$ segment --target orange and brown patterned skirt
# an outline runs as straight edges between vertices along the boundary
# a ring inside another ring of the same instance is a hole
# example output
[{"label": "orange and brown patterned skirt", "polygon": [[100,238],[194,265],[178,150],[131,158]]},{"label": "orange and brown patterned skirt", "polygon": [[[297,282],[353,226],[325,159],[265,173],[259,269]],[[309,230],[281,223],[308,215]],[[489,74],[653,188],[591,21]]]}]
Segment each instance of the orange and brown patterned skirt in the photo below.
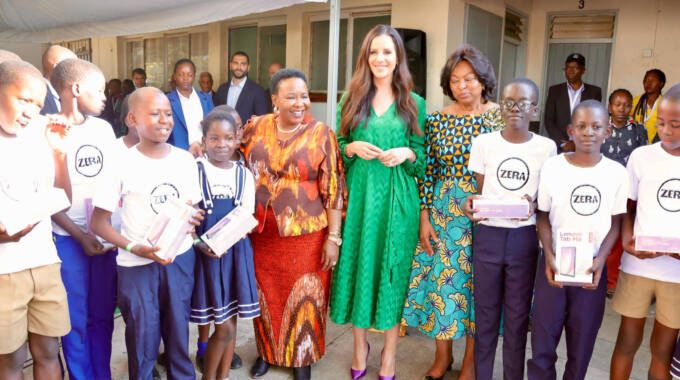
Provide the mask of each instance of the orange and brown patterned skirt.
[{"label": "orange and brown patterned skirt", "polygon": [[323,246],[326,239],[326,229],[314,233],[291,237],[280,237],[273,212],[269,208],[266,218],[264,228],[261,233],[254,232],[251,237],[254,254],[254,261],[261,315],[254,320],[255,334],[259,356],[272,365],[286,367],[301,367],[310,365],[320,359],[325,353],[325,339],[331,271],[322,271],[321,259]]}]

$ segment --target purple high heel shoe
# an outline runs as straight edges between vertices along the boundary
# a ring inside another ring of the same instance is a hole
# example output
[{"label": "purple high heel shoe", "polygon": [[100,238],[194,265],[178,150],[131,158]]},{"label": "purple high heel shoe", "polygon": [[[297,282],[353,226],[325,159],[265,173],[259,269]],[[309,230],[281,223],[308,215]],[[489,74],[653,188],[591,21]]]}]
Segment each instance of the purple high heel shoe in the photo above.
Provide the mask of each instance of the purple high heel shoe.
[{"label": "purple high heel shoe", "polygon": [[[396,372],[395,370],[395,374],[390,376],[388,376],[378,375],[378,380],[396,380]],[[382,367],[382,364],[383,352],[381,349],[381,363],[380,367]]]},{"label": "purple high heel shoe", "polygon": [[367,341],[366,365],[366,367],[362,370],[355,370],[354,368],[350,368],[350,372],[352,380],[358,380],[362,378],[367,374],[368,360],[369,355],[370,351],[370,345]]}]

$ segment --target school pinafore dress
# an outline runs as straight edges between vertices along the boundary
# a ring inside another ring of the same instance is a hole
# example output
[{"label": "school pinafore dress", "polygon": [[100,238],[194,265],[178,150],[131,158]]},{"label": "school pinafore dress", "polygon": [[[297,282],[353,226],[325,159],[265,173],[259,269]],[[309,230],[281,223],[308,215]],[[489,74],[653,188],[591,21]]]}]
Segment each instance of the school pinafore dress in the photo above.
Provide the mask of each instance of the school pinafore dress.
[{"label": "school pinafore dress", "polygon": [[[245,237],[232,247],[218,259],[210,257],[197,250],[195,272],[195,284],[192,296],[190,322],[202,325],[212,322],[220,324],[236,315],[242,319],[251,319],[259,316],[260,312],[254,268],[252,247],[249,238]],[[242,202],[246,175],[246,170],[242,164],[235,163],[236,185],[233,198],[219,194],[214,194],[207,177],[205,165],[211,164],[200,159],[197,161],[202,191],[202,200],[199,206],[205,211],[204,220],[198,230],[200,236]]]}]

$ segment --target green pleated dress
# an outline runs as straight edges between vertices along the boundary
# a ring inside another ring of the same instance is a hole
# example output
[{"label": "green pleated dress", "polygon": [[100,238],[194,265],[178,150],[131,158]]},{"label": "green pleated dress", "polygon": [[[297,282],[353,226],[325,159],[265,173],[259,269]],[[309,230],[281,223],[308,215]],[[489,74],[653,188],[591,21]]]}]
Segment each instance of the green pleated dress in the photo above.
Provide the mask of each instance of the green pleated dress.
[{"label": "green pleated dress", "polygon": [[[424,136],[408,133],[404,122],[398,115],[395,104],[392,104],[386,112],[378,117],[372,109],[369,118],[347,136],[338,136],[338,141],[343,154],[348,192],[348,205],[343,227],[343,241],[339,259],[333,275],[330,309],[330,319],[339,324],[350,323],[360,328],[390,329],[400,322],[414,251],[418,241],[419,217],[419,192],[416,178],[423,178],[425,163]],[[344,147],[354,141],[366,141],[384,150],[399,147],[410,147],[416,155],[416,162],[407,161],[396,167],[388,168],[377,159],[368,161],[357,157],[347,158],[344,154]],[[423,132],[426,115],[425,100],[413,92],[412,95],[418,108],[418,120]],[[338,126],[340,122],[341,102],[338,108]]]}]

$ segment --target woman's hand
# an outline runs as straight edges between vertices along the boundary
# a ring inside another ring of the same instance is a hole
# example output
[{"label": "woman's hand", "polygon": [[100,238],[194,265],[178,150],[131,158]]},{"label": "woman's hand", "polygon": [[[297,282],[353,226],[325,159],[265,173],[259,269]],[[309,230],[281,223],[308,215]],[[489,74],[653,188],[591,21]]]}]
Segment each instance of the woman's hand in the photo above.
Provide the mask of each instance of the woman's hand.
[{"label": "woman's hand", "polygon": [[367,142],[359,141],[355,141],[345,146],[345,154],[349,157],[356,155],[365,160],[372,160],[378,157],[383,151],[376,146]]},{"label": "woman's hand", "polygon": [[421,211],[420,216],[420,223],[419,232],[420,242],[421,248],[425,251],[427,255],[432,256],[434,253],[432,245],[432,240],[436,244],[440,242],[429,219],[429,211],[426,209]]},{"label": "woman's hand", "polygon": [[203,146],[202,144],[198,142],[193,142],[189,147],[189,152],[196,158],[203,156],[204,151]]},{"label": "woman's hand", "polygon": [[149,259],[154,261],[164,266],[169,265],[172,261],[168,259],[162,259],[155,254],[161,249],[158,247],[145,246],[140,244],[136,244],[131,250],[132,253],[140,257]]},{"label": "woman's hand", "polygon": [[655,252],[639,251],[635,249],[635,236],[631,236],[629,240],[624,242],[623,247],[625,251],[640,259],[646,259],[655,258],[663,255]]},{"label": "woman's hand", "polygon": [[322,270],[326,271],[334,268],[337,262],[339,255],[339,247],[336,243],[331,241],[332,240],[327,239],[324,244],[321,261],[322,263]]},{"label": "woman's hand", "polygon": [[558,270],[555,262],[555,258],[553,254],[548,252],[544,249],[545,268],[545,272],[546,278],[550,286],[557,288],[563,288],[563,285],[560,283],[555,281],[555,274]]},{"label": "woman's hand", "polygon": [[415,161],[415,155],[411,149],[406,147],[400,147],[383,151],[378,157],[382,164],[388,167],[393,167],[397,166],[401,164],[406,160]]}]

